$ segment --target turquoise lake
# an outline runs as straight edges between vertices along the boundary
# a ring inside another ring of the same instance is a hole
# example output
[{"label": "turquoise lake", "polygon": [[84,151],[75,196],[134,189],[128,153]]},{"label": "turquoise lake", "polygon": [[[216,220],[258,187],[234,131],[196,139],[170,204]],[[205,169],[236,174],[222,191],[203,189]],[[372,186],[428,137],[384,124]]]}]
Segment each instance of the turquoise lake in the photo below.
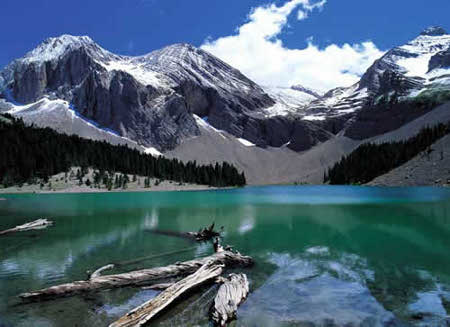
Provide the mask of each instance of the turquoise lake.
[{"label": "turquoise lake", "polygon": [[[56,225],[44,230],[26,232],[0,237],[0,326],[106,326],[133,308],[155,296],[158,292],[129,287],[23,305],[16,296],[20,293],[87,278],[88,272],[110,263],[123,262],[159,254],[173,253],[126,265],[106,273],[115,273],[165,265],[211,254],[213,250],[209,243],[196,243],[184,238],[151,233],[153,229],[181,232],[195,231],[213,222],[224,227],[224,243],[255,259],[255,267],[241,270],[249,276],[251,293],[238,312],[238,319],[230,326],[434,326],[438,327],[450,325],[450,225],[450,188],[397,188],[310,186],[272,186],[213,191],[175,192],[18,195],[1,195],[5,200],[0,201],[0,231],[40,218],[52,219]],[[208,284],[163,314],[150,326],[210,326],[208,311],[218,287]]]}]

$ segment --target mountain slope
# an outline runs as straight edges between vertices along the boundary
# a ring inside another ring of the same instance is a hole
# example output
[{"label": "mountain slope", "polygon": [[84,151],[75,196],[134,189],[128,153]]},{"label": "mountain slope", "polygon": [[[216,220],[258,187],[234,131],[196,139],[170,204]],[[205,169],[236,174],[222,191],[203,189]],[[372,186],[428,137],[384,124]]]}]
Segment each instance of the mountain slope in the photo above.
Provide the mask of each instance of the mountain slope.
[{"label": "mountain slope", "polygon": [[383,175],[376,178],[367,185],[376,186],[435,186],[450,185],[450,172],[448,168],[450,165],[450,136],[446,136],[429,147],[431,148],[432,153],[421,153],[411,160],[399,167]]},{"label": "mountain slope", "polygon": [[33,103],[45,97],[67,101],[81,115],[120,135],[134,140],[145,146],[154,146],[160,149],[174,148],[184,138],[198,135],[199,131],[191,114],[195,113],[204,116],[208,116],[211,122],[238,135],[243,133],[242,122],[245,116],[261,108],[273,105],[274,101],[262,91],[262,89],[239,72],[206,52],[185,44],[174,45],[141,57],[127,57],[115,55],[103,49],[87,37],[76,37],[64,35],[58,38],[50,38],[20,59],[14,61],[1,72],[0,89],[4,93],[9,91],[16,102],[23,104]]},{"label": "mountain slope", "polygon": [[433,27],[425,30],[416,38],[404,45],[392,49],[379,59],[365,72],[360,81],[351,87],[337,88],[328,92],[321,98],[311,103],[307,110],[310,112],[310,116],[326,119],[357,112],[364,107],[378,103],[381,98],[388,99],[395,97],[402,101],[406,99],[425,95],[431,92],[441,92],[450,91],[450,35],[440,27]]}]

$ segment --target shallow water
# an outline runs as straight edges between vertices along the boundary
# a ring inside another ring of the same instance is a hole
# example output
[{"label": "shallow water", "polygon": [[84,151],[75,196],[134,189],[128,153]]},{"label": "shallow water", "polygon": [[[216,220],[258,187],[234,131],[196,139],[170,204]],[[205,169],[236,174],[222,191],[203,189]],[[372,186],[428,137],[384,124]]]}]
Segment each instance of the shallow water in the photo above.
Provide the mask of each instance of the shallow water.
[{"label": "shallow water", "polygon": [[[134,307],[156,295],[155,291],[126,288],[32,304],[22,304],[16,299],[19,293],[75,280],[86,279],[86,272],[112,262],[120,262],[161,253],[185,250],[178,253],[124,266],[112,272],[119,272],[167,264],[213,253],[210,244],[197,244],[183,238],[149,233],[152,228],[176,231],[193,231],[214,221],[226,230],[224,242],[255,258],[257,264],[247,271],[251,285],[251,294],[239,310],[236,326],[445,326],[450,309],[450,190],[433,188],[299,187],[252,187],[234,190],[190,192],[29,195],[7,195],[5,201],[0,201],[0,231],[41,217],[54,220],[56,225],[46,230],[20,233],[0,238],[0,326],[105,326]],[[215,286],[207,286],[161,316],[154,326],[209,326],[207,314],[216,290]]]}]

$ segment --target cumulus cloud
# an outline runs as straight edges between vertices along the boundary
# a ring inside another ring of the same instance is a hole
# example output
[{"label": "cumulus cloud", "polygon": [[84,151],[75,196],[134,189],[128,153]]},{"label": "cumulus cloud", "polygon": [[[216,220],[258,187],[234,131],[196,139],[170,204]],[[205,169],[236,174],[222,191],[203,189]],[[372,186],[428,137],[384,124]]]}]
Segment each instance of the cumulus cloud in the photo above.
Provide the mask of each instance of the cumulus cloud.
[{"label": "cumulus cloud", "polygon": [[307,47],[300,49],[292,49],[285,46],[280,38],[284,27],[288,24],[288,17],[297,10],[297,19],[302,20],[307,19],[311,11],[322,10],[327,0],[318,1],[310,0],[289,0],[283,6],[278,6],[274,3],[254,8],[248,16],[248,22],[238,28],[236,34],[213,40],[209,39],[204,42],[202,49],[210,52],[241,71],[255,81],[263,85],[289,86],[299,84],[321,91],[325,91],[338,86],[349,86],[355,83],[370,65],[383,54],[373,42],[369,41],[357,44],[330,45],[324,48],[316,46],[312,38],[308,38]]}]

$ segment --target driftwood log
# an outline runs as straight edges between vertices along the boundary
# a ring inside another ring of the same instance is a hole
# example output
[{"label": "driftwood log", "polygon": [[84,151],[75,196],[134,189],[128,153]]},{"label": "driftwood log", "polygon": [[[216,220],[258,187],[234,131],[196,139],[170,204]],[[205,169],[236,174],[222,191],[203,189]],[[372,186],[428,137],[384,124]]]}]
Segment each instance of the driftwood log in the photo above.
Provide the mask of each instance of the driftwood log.
[{"label": "driftwood log", "polygon": [[215,324],[215,325],[223,327],[230,321],[235,319],[238,307],[246,298],[249,292],[249,285],[247,277],[245,274],[231,274],[226,278],[219,277],[219,282],[223,283],[220,287],[214,301],[211,311],[211,318]]},{"label": "driftwood log", "polygon": [[53,224],[53,222],[46,219],[39,219],[37,220],[32,222],[17,226],[8,230],[0,231],[0,235],[4,235],[17,232],[22,232],[32,230],[37,230],[44,229]]},{"label": "driftwood log", "polygon": [[131,311],[116,321],[109,325],[109,327],[134,327],[143,326],[165,309],[172,303],[189,291],[199,286],[220,276],[222,272],[223,266],[215,264],[214,261],[209,261],[202,266],[194,273],[172,285],[152,299]]},{"label": "driftwood log", "polygon": [[164,267],[146,269],[119,274],[102,276],[95,276],[86,281],[77,281],[27,293],[20,294],[19,296],[22,300],[33,301],[57,298],[58,297],[69,296],[80,293],[127,286],[137,286],[154,283],[161,280],[171,278],[181,277],[195,272],[202,266],[210,262],[215,265],[224,265],[225,267],[236,266],[249,266],[253,264],[253,258],[229,251],[221,251],[210,256],[174,264]]}]

